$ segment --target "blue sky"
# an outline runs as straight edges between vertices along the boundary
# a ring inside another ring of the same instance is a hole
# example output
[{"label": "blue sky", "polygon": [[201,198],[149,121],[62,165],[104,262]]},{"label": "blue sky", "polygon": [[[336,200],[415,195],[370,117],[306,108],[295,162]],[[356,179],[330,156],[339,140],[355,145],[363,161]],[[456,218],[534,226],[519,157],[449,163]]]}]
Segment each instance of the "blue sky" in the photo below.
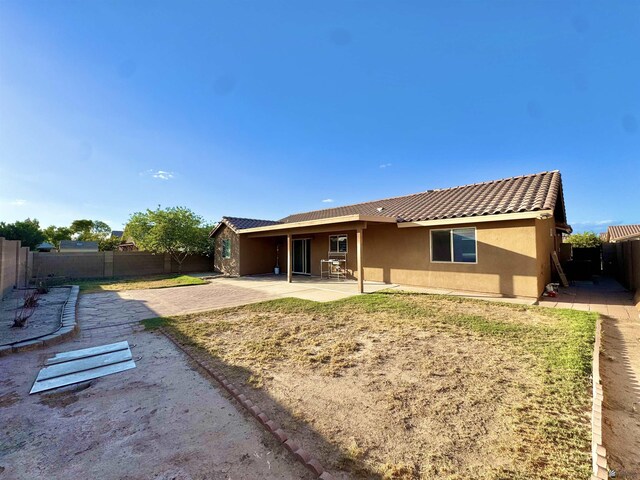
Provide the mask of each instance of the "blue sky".
[{"label": "blue sky", "polygon": [[569,221],[576,230],[603,230],[609,223],[640,223],[640,2],[506,2],[214,1],[5,1],[0,2],[0,221],[37,217],[43,225],[65,225],[77,218],[101,219],[120,229],[132,212],[162,206],[186,205],[212,222],[224,215],[277,219],[290,213],[554,169],[562,170]]}]

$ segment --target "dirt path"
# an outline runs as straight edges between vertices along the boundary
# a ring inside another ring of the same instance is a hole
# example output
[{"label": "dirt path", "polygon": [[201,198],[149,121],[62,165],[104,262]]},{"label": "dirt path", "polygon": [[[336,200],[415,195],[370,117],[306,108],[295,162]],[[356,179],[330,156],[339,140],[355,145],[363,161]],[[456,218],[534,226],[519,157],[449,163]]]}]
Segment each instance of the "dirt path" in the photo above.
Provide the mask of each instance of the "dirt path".
[{"label": "dirt path", "polygon": [[[3,427],[0,433],[0,476],[3,480],[53,478],[130,479],[300,479],[311,478],[310,474],[289,455],[250,417],[241,412],[234,403],[190,365],[183,353],[161,335],[140,331],[140,326],[122,324],[112,327],[87,329],[73,342],[46,349],[0,357],[0,415]],[[61,393],[28,395],[32,383],[44,360],[57,352],[114,342],[128,339],[138,368],[92,381],[89,387]],[[133,308],[133,299],[121,307],[114,305],[112,312],[127,311],[131,317],[148,315],[146,308]],[[81,326],[90,323],[95,309],[91,302],[83,301],[79,313]]]},{"label": "dirt path", "polygon": [[604,389],[603,436],[610,468],[616,471],[616,479],[640,479],[640,407],[640,316],[632,301],[632,294],[611,279],[602,279],[599,284],[572,287],[555,299],[545,299],[539,303],[544,306],[596,311],[602,315],[603,323],[603,337],[601,366]]}]

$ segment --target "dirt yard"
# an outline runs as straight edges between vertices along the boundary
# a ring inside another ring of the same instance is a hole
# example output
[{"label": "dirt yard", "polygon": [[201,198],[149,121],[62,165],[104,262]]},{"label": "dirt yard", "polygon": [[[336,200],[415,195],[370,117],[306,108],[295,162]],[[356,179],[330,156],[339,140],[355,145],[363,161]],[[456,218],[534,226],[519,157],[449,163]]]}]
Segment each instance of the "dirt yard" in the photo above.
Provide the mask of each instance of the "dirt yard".
[{"label": "dirt yard", "polygon": [[[312,480],[311,474],[285,451],[252,417],[238,410],[230,398],[209,383],[183,353],[164,337],[140,331],[132,326],[124,326],[116,332],[111,329],[93,329],[91,335],[80,334],[74,341],[42,349],[0,357],[0,480],[86,479],[97,480],[223,480],[254,479],[277,480]],[[136,368],[78,385],[39,394],[28,395],[33,382],[44,361],[55,353],[111,343],[128,339],[136,362]]]},{"label": "dirt yard", "polygon": [[420,294],[379,293],[323,304],[294,299],[283,299],[231,309],[146,322],[148,327],[163,326],[194,352],[227,375],[275,419],[339,478],[445,479],[565,479],[590,478],[590,364],[596,314],[500,304]]}]

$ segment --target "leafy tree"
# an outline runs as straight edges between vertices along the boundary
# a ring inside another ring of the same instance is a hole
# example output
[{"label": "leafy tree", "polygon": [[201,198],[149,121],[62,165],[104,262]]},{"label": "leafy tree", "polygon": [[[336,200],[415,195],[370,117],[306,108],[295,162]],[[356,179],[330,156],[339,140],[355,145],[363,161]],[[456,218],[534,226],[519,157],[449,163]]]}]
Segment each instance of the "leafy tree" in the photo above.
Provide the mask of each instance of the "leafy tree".
[{"label": "leafy tree", "polygon": [[573,247],[598,247],[602,245],[602,241],[596,233],[592,232],[584,232],[570,235],[564,238],[564,243],[571,243]]},{"label": "leafy tree", "polygon": [[102,238],[106,239],[110,237],[112,231],[110,226],[104,222],[99,220],[94,220],[90,231],[92,235],[96,238]]},{"label": "leafy tree", "polygon": [[93,225],[93,220],[82,219],[80,220],[74,220],[70,227],[72,234],[79,235],[84,235],[82,234],[88,235],[90,232]]},{"label": "leafy tree", "polygon": [[64,227],[57,227],[52,225],[42,230],[46,241],[58,248],[61,240],[71,240],[72,232],[70,228]]},{"label": "leafy tree", "polygon": [[108,237],[110,238],[98,239],[98,245],[99,251],[109,251],[116,250],[117,248],[122,242],[120,238],[112,237]]},{"label": "leafy tree", "polygon": [[111,229],[105,222],[98,220],[93,220],[82,219],[78,220],[74,220],[70,227],[71,232],[75,235],[78,240],[85,241],[96,241],[105,240],[110,237]]},{"label": "leafy tree", "polygon": [[180,273],[184,259],[190,254],[209,254],[211,250],[211,243],[209,239],[210,225],[204,222],[204,219],[185,207],[176,207],[161,209],[159,205],[156,210],[147,209],[146,212],[135,212],[130,218],[125,228],[125,237],[133,240],[140,249],[158,253],[168,253],[178,264]]},{"label": "leafy tree", "polygon": [[33,250],[36,246],[44,241],[45,237],[40,228],[38,220],[28,218],[23,221],[17,221],[11,225],[4,222],[0,222],[0,237],[4,237],[8,240],[20,240],[23,246],[27,246]]}]

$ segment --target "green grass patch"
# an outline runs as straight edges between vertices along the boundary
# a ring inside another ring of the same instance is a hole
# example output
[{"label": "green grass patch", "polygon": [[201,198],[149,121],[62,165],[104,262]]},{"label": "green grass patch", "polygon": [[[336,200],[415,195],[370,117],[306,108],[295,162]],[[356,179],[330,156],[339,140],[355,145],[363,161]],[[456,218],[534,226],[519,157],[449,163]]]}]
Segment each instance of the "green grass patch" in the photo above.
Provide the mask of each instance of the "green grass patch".
[{"label": "green grass patch", "polygon": [[154,330],[163,327],[169,323],[169,319],[164,317],[156,317],[152,318],[146,319],[141,322],[146,330]]},{"label": "green grass patch", "polygon": [[[522,377],[515,382],[527,391],[520,403],[506,407],[515,432],[507,447],[516,460],[501,474],[481,478],[563,478],[590,478],[590,427],[589,418],[592,357],[597,313],[563,310],[396,291],[357,296],[325,303],[289,298],[203,313],[144,321],[146,329],[165,326],[187,343],[206,351],[223,366],[251,371],[253,385],[264,389],[261,378],[279,369],[289,372],[341,375],[348,369],[353,373],[363,363],[361,337],[376,338],[380,363],[389,355],[415,355],[417,363],[420,349],[426,344],[419,339],[457,338],[486,344],[487,360],[501,356],[513,360],[509,368],[517,370]],[[396,477],[385,474],[390,478],[415,478],[410,475]],[[431,377],[430,381],[435,382],[441,377]]]},{"label": "green grass patch", "polygon": [[158,275],[134,277],[119,277],[104,279],[82,279],[65,282],[75,284],[80,286],[80,291],[86,294],[107,291],[118,291],[140,289],[152,289],[182,286],[201,285],[207,283],[205,280],[187,275],[169,274],[171,275]]}]

